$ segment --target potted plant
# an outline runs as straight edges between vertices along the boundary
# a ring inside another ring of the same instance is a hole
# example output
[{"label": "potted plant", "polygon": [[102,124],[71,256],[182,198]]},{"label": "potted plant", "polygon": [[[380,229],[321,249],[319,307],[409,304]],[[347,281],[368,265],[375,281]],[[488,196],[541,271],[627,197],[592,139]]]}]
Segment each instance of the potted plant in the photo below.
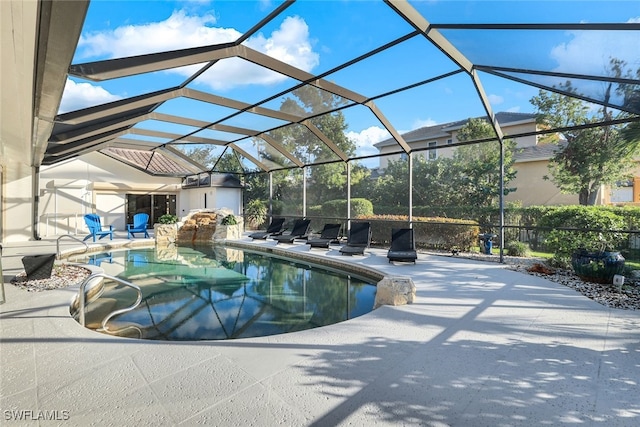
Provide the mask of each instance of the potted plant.
[{"label": "potted plant", "polygon": [[238,223],[237,219],[236,219],[235,215],[231,214],[230,214],[226,216],[221,220],[221,225],[227,225],[225,226],[233,225],[237,225]]},{"label": "potted plant", "polygon": [[611,284],[615,275],[622,274],[625,264],[625,259],[620,252],[604,250],[600,251],[589,251],[585,249],[581,249],[572,254],[571,263],[574,270],[577,275],[584,280],[599,283]]},{"label": "potted plant", "polygon": [[164,214],[158,218],[158,223],[163,224],[175,224],[178,222],[178,218],[176,215],[168,214]]},{"label": "potted plant", "polygon": [[587,242],[582,241],[583,245],[571,254],[571,264],[576,274],[584,280],[599,283],[613,283],[613,277],[617,274],[622,274],[625,264],[625,259],[619,251],[615,250],[615,245],[619,239],[615,233],[598,233],[598,235],[592,237],[591,241]]},{"label": "potted plant", "polygon": [[594,206],[567,206],[550,211],[543,215],[539,222],[539,226],[550,229],[545,235],[545,245],[554,252],[553,263],[560,267],[565,268],[571,266],[576,274],[584,280],[600,283],[612,283],[614,274],[620,274],[624,268],[624,258],[616,249],[623,246],[625,241],[625,234],[618,232],[625,227],[624,219],[616,213]]},{"label": "potted plant", "polygon": [[214,240],[237,239],[241,237],[241,233],[243,225],[241,218],[237,218],[234,214],[226,214],[220,221],[220,226],[215,230]]},{"label": "potted plant", "polygon": [[157,245],[166,245],[175,243],[177,238],[178,226],[178,218],[176,215],[168,214],[164,214],[158,218],[158,222],[154,226],[154,235]]}]

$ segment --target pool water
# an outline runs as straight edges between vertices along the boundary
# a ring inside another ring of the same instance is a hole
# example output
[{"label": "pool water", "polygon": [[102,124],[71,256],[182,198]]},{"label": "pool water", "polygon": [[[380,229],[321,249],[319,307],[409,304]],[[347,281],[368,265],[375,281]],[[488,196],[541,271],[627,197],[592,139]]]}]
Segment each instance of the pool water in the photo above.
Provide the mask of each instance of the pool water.
[{"label": "pool water", "polygon": [[[119,277],[141,287],[143,295],[142,303],[131,311],[114,317],[107,323],[107,332],[116,335],[155,340],[221,340],[274,335],[330,325],[365,314],[373,309],[376,288],[372,280],[337,271],[263,253],[214,246],[210,247],[178,247],[168,253],[158,252],[156,248],[138,249],[94,255],[82,261],[100,265],[107,274]],[[99,299],[87,305],[86,326],[98,330],[105,316],[115,310],[131,305],[138,295],[132,289],[112,281],[106,284],[104,292]]]}]

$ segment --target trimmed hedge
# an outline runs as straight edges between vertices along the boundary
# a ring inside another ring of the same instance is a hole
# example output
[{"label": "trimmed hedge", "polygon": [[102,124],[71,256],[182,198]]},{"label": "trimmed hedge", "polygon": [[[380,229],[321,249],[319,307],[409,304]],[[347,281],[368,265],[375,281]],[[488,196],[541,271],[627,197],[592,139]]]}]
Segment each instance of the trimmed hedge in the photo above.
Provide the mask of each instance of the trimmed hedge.
[{"label": "trimmed hedge", "polygon": [[[307,207],[307,214],[310,216],[314,216],[328,218],[347,218],[347,200],[331,200],[333,201],[328,201],[319,206]],[[364,215],[373,215],[373,205],[368,199],[360,198],[351,199],[352,218],[357,218]]]},{"label": "trimmed hedge", "polygon": [[[424,217],[413,217],[413,224],[416,246],[423,248],[450,250],[455,247],[461,250],[467,251],[478,245],[479,225],[474,221],[435,217],[430,218]],[[358,217],[358,220],[372,220],[372,242],[382,246],[389,246],[391,237],[391,228],[408,227],[408,216],[398,215],[373,215]]]}]

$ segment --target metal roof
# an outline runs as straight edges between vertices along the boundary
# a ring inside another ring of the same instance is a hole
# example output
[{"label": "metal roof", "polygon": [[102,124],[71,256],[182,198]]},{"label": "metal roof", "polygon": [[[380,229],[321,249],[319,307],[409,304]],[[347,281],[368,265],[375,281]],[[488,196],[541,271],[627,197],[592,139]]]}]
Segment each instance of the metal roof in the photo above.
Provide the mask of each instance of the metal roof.
[{"label": "metal roof", "polygon": [[[545,45],[548,34],[578,34],[610,48],[610,56],[619,55],[612,42],[620,34],[640,45],[640,7],[637,2],[601,2],[614,7],[625,7],[631,19],[614,22],[587,22],[579,12],[600,2],[584,1],[554,2],[541,7],[539,2],[519,2],[518,14],[503,1],[498,8],[481,1],[434,2],[390,0],[347,2],[309,2],[279,1],[260,4],[268,9],[247,26],[248,10],[256,2],[237,2],[237,28],[243,29],[234,40],[218,44],[192,47],[89,62],[73,62],[67,74],[76,81],[107,82],[130,78],[145,83],[162,72],[191,69],[189,76],[162,78],[166,86],[149,90],[147,84],[140,84],[140,92],[125,98],[58,115],[41,164],[52,164],[96,150],[127,161],[123,149],[153,152],[143,169],[153,174],[168,173],[180,176],[214,170],[213,165],[201,165],[181,159],[160,167],[155,159],[176,159],[185,147],[210,146],[218,158],[232,149],[244,172],[269,171],[324,163],[353,161],[371,156],[357,150],[347,154],[321,129],[322,117],[339,112],[347,119],[364,117],[367,124],[385,129],[400,151],[411,152],[407,142],[416,135],[402,131],[396,123],[402,112],[391,106],[391,100],[424,99],[425,114],[446,109],[452,117],[460,105],[472,104],[477,112],[491,122],[498,137],[502,137],[500,117],[493,113],[499,105],[487,89],[502,80],[572,96],[626,113],[626,120],[638,120],[640,106],[601,90],[608,82],[637,92],[640,88],[640,74],[611,75],[604,67],[587,69],[580,60],[561,67],[549,58],[551,48]],[[282,58],[273,52],[260,50],[252,40],[270,32],[295,15],[312,22],[320,14],[343,40],[324,48],[329,52],[316,67],[302,67],[295,57]],[[223,64],[242,64],[273,79],[254,90],[234,91],[223,86],[228,75],[219,72]],[[308,87],[318,91],[318,102],[299,109],[286,109],[282,101],[298,89]],[[456,90],[449,105],[432,105],[427,100],[444,83]],[[373,60],[383,59],[389,68],[384,79],[368,82],[368,70]],[[304,156],[291,152],[292,142],[282,136],[288,129],[307,144]],[[621,58],[634,70],[640,66],[640,49],[636,49]],[[474,20],[473,8],[491,8],[493,20]],[[356,83],[345,87],[346,76],[359,76]],[[576,92],[568,92],[560,85],[569,81]],[[204,79],[218,82],[218,88],[203,84]],[[323,105],[322,96],[330,97],[334,102]],[[591,52],[583,52],[586,62]],[[520,117],[513,113],[508,119]]]}]

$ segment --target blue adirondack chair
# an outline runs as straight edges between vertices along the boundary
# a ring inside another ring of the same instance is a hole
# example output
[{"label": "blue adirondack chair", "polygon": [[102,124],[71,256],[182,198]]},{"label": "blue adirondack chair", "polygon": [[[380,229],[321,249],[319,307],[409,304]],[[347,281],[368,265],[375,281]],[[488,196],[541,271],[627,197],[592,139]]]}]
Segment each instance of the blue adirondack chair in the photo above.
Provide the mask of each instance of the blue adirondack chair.
[{"label": "blue adirondack chair", "polygon": [[96,214],[85,214],[84,217],[85,222],[89,230],[90,234],[83,239],[86,240],[92,237],[94,242],[96,242],[96,238],[101,239],[106,236],[109,236],[110,240],[113,240],[113,225],[106,226],[102,226],[100,216]]},{"label": "blue adirondack chair", "polygon": [[148,238],[150,237],[147,230],[149,215],[145,213],[138,213],[133,216],[133,224],[127,224],[127,230],[129,238],[135,237],[133,233],[144,233],[144,237]]}]

